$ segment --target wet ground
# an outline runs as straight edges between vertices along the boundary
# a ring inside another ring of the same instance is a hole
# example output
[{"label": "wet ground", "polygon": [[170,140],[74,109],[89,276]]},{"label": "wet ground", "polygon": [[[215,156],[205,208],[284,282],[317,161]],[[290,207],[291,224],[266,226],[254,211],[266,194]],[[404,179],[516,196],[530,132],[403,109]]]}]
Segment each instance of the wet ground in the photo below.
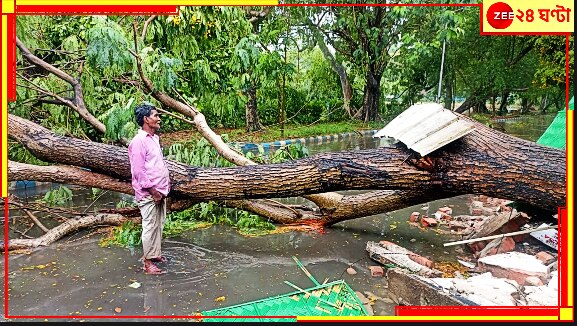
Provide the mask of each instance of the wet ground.
[{"label": "wet ground", "polygon": [[[365,251],[366,241],[388,240],[398,243],[411,243],[411,250],[426,256],[434,256],[436,261],[441,259],[454,260],[455,254],[462,254],[462,248],[443,249],[442,243],[452,241],[430,230],[423,230],[407,225],[406,220],[410,211],[422,208],[418,206],[391,213],[341,223],[327,230],[325,234],[305,232],[293,232],[257,237],[244,237],[230,227],[216,226],[185,233],[178,237],[166,239],[163,243],[163,251],[170,260],[165,266],[169,274],[159,276],[145,275],[140,271],[140,248],[132,250],[115,247],[103,248],[98,246],[99,234],[77,233],[48,247],[35,250],[28,254],[11,254],[9,258],[9,315],[41,316],[188,316],[204,311],[295,291],[282,281],[288,281],[304,289],[315,285],[296,264],[291,256],[296,256],[319,282],[344,279],[353,290],[363,293],[369,292],[384,299],[375,301],[373,308],[375,315],[394,315],[394,305],[388,298],[385,278],[370,276],[369,266],[379,264],[370,259]],[[357,271],[356,275],[348,275],[345,270],[351,266]],[[138,288],[129,287],[136,282],[141,283]],[[456,198],[452,202],[464,199]]]},{"label": "wet ground", "polygon": [[[67,320],[71,317],[92,322],[95,317],[127,318],[132,321],[159,321],[155,316],[164,316],[167,321],[194,320],[191,316],[203,311],[292,292],[293,288],[283,282],[288,281],[304,289],[315,286],[291,257],[296,256],[319,282],[343,279],[354,290],[365,294],[369,292],[379,298],[372,307],[375,315],[394,315],[394,304],[388,297],[386,278],[370,276],[369,266],[380,264],[370,259],[365,249],[367,241],[391,241],[436,262],[456,262],[456,256],[467,255],[469,250],[463,246],[443,247],[444,243],[459,240],[454,236],[439,234],[432,229],[421,229],[409,225],[407,221],[411,212],[434,213],[439,206],[452,205],[453,215],[468,214],[467,204],[470,196],[461,196],[428,203],[428,210],[419,205],[401,210],[340,223],[326,230],[324,234],[296,231],[258,237],[246,237],[227,226],[215,226],[185,233],[163,241],[163,252],[171,260],[163,266],[169,271],[165,276],[144,275],[140,269],[141,248],[127,249],[117,247],[103,248],[98,245],[101,235],[90,229],[67,237],[48,247],[36,249],[26,253],[10,254],[8,261],[8,316],[22,316],[18,320]],[[95,204],[78,190],[73,206],[91,205],[90,209],[111,205],[120,198],[118,194],[109,193],[101,197]],[[339,150],[380,146],[379,140],[364,139],[357,142],[333,144],[331,150]],[[352,266],[358,273],[351,276],[345,271]],[[324,150],[310,146],[311,153]],[[4,260],[0,274],[4,280]],[[10,238],[18,236],[10,231]]]}]

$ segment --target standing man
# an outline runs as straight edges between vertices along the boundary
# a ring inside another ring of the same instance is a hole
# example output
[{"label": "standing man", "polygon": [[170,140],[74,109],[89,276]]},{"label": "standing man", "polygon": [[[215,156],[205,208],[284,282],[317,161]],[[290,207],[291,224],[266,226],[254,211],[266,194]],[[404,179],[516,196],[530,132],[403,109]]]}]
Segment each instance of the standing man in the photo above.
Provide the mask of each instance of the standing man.
[{"label": "standing man", "polygon": [[159,140],[157,133],[160,128],[160,116],[155,107],[149,104],[141,104],[135,108],[135,116],[137,124],[141,127],[128,146],[128,153],[131,165],[132,181],[136,200],[142,216],[142,237],[144,270],[145,274],[162,274],[167,273],[154,264],[157,262],[165,262],[166,258],[161,255],[161,243],[163,227],[166,216],[166,197],[170,190],[169,172],[164,162]]}]

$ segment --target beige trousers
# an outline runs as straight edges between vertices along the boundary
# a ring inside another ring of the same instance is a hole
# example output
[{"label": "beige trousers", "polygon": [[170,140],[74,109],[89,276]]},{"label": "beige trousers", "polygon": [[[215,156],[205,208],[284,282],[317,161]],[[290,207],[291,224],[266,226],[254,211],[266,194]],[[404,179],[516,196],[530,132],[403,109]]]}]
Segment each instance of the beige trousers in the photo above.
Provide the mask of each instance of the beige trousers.
[{"label": "beige trousers", "polygon": [[155,204],[152,197],[147,197],[137,203],[141,212],[142,218],[142,234],[143,258],[146,259],[157,258],[161,256],[161,245],[163,226],[166,219],[166,197],[159,204]]}]

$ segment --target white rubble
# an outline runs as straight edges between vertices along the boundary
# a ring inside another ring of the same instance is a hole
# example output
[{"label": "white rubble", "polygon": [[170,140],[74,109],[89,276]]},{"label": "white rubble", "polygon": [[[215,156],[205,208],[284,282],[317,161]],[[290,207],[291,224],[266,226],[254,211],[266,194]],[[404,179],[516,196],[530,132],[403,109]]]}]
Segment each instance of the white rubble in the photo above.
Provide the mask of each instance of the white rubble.
[{"label": "white rubble", "polygon": [[528,306],[558,306],[558,291],[551,288],[547,286],[525,286],[524,289],[525,296],[524,297]]},{"label": "white rubble", "polygon": [[555,291],[558,291],[558,286],[559,282],[558,277],[558,271],[556,270],[551,272],[551,278],[548,283],[547,286],[549,288]]},{"label": "white rubble", "polygon": [[517,282],[511,280],[493,277],[491,273],[487,272],[467,279],[447,278],[429,278],[430,283],[440,286],[449,293],[457,293],[470,300],[482,306],[513,306],[518,305],[517,301],[513,298],[513,294],[519,293],[519,286]]},{"label": "white rubble", "polygon": [[507,269],[521,270],[529,272],[543,274],[547,275],[547,266],[534,256],[523,253],[517,252],[509,252],[505,253],[487,256],[480,259],[477,261],[488,265],[498,266]]}]

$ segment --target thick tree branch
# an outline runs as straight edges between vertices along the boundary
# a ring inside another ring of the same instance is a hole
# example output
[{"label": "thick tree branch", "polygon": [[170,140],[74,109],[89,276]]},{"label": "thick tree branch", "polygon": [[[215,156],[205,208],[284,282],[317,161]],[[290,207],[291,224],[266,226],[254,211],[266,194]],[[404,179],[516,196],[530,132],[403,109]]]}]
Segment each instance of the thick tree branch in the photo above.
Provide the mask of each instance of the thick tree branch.
[{"label": "thick tree branch", "polygon": [[[29,62],[53,74],[59,78],[69,83],[72,87],[75,95],[74,106],[71,106],[78,114],[98,131],[103,134],[105,133],[106,129],[105,125],[103,124],[90,113],[86,107],[84,101],[82,87],[79,81],[63,71],[44,61],[31,53],[29,49],[16,37],[16,44],[25,59]],[[58,99],[62,101],[59,97]]]},{"label": "thick tree branch", "polygon": [[145,21],[142,32],[141,37],[141,41],[144,42],[146,35],[149,24],[158,16],[156,15],[152,15]]},{"label": "thick tree branch", "polygon": [[115,214],[95,214],[74,219],[70,219],[55,227],[50,230],[45,234],[35,239],[12,239],[8,241],[8,246],[2,241],[0,241],[0,251],[5,252],[6,249],[11,250],[30,248],[34,248],[42,246],[46,246],[58,240],[66,235],[91,226],[104,225],[118,226],[127,221],[139,222],[141,218],[127,218],[121,215]]}]

